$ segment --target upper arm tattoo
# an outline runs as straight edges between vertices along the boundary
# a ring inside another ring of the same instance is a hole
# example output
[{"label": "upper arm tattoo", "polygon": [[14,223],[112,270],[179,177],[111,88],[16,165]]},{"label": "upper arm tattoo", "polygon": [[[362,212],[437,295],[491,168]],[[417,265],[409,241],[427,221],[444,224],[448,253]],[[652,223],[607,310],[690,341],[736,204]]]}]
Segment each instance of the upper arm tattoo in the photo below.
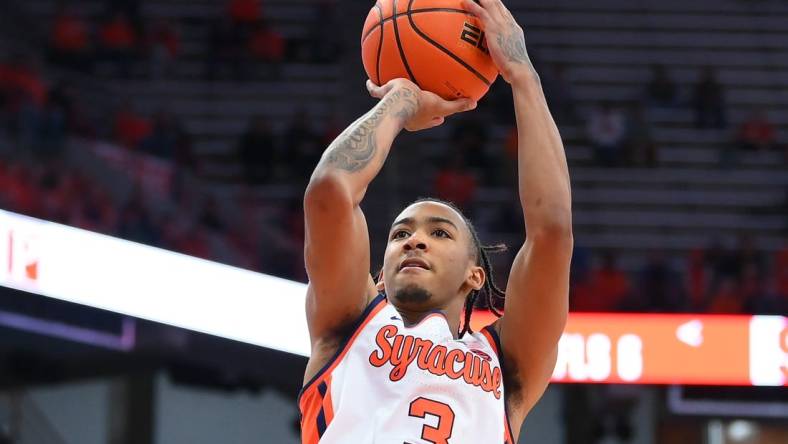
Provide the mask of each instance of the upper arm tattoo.
[{"label": "upper arm tattoo", "polygon": [[367,166],[377,153],[376,130],[385,116],[393,111],[395,116],[403,122],[407,121],[416,113],[418,97],[411,89],[403,88],[388,94],[384,100],[364,116],[344,131],[331,145],[327,151],[325,161],[329,166],[352,172],[358,171]]}]

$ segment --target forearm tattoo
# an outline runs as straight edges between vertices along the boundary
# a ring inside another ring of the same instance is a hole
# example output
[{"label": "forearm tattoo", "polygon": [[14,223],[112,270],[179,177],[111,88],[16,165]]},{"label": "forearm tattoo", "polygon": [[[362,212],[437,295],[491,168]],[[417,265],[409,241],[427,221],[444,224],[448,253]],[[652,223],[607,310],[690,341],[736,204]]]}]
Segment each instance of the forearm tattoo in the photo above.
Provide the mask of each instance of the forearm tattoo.
[{"label": "forearm tattoo", "polygon": [[500,33],[497,37],[497,42],[503,52],[511,62],[520,63],[530,63],[530,61],[526,51],[524,37],[515,23],[511,23],[509,26],[507,31]]},{"label": "forearm tattoo", "polygon": [[510,62],[527,65],[528,69],[535,75],[538,81],[538,76],[527,53],[524,40],[524,34],[517,24],[512,19],[506,32],[500,33],[497,37],[497,42],[503,53],[507,57]]},{"label": "forearm tattoo", "polygon": [[325,158],[326,166],[342,169],[351,172],[356,172],[366,167],[374,158],[378,150],[376,139],[376,131],[385,116],[394,110],[396,117],[403,123],[408,121],[416,113],[418,106],[418,97],[411,89],[402,88],[388,94],[379,104],[363,117],[346,129],[329,147]]}]

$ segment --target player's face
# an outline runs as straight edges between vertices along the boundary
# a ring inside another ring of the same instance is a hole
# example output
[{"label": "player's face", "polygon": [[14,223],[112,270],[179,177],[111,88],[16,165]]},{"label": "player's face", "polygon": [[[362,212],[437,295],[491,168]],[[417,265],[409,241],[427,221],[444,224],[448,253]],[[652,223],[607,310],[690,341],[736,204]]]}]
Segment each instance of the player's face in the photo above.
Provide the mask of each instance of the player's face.
[{"label": "player's face", "polygon": [[395,305],[415,309],[431,309],[445,306],[456,298],[459,292],[464,296],[469,290],[467,281],[470,271],[475,265],[470,248],[472,241],[468,229],[460,215],[450,207],[436,202],[421,202],[407,207],[396,219],[389,232],[388,243],[384,259],[383,278],[387,296]]}]

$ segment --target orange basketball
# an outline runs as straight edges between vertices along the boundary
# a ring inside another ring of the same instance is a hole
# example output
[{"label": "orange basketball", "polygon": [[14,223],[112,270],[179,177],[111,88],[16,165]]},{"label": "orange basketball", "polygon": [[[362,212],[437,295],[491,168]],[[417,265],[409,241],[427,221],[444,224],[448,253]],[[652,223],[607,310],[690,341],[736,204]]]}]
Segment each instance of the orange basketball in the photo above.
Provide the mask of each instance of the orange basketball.
[{"label": "orange basketball", "polygon": [[421,88],[435,93],[446,99],[466,97],[477,101],[484,96],[497,77],[498,71],[489,54],[480,20],[473,16],[463,8],[461,0],[378,0],[368,15],[363,28],[361,43],[363,64],[368,77],[376,84],[381,85],[392,79],[400,77],[410,79]]}]

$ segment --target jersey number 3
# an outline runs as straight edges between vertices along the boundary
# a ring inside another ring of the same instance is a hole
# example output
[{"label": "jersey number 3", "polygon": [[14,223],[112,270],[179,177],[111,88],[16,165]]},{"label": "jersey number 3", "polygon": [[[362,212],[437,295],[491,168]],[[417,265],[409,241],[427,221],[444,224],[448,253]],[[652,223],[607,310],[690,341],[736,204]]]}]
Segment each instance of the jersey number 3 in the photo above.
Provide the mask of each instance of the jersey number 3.
[{"label": "jersey number 3", "polygon": [[451,437],[455,414],[449,405],[427,398],[420,397],[411,402],[409,412],[409,416],[425,419],[427,414],[433,415],[439,417],[437,427],[433,427],[427,424],[423,425],[421,438],[435,444],[449,444],[447,440]]}]

